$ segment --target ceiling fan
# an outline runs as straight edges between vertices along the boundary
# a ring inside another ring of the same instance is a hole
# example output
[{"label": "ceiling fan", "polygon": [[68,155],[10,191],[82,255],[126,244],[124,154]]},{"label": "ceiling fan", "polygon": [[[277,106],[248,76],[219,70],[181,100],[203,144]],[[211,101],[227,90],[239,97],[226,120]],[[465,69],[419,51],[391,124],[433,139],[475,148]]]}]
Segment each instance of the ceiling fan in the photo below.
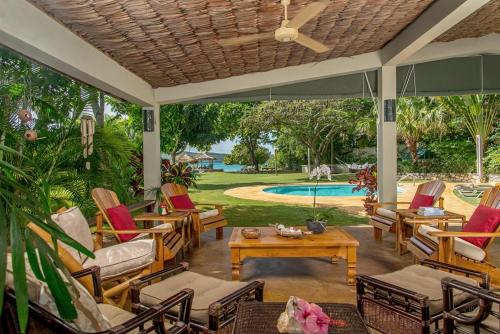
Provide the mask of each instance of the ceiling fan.
[{"label": "ceiling fan", "polygon": [[315,17],[328,6],[330,0],[318,0],[308,5],[303,9],[294,17],[290,21],[288,18],[287,8],[290,4],[290,0],[280,0],[284,8],[284,19],[281,24],[281,27],[272,32],[268,32],[218,40],[219,45],[224,46],[231,46],[258,41],[258,40],[269,39],[273,38],[280,42],[289,42],[293,41],[313,50],[318,53],[322,53],[331,50],[327,46],[307,36],[300,33],[298,29]]}]

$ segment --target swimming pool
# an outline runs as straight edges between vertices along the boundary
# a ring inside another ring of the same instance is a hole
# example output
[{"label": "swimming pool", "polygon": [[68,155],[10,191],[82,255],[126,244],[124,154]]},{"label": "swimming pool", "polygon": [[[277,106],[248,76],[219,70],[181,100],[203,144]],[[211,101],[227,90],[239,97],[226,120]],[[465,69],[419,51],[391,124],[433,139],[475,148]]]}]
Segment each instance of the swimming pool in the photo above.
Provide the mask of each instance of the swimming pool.
[{"label": "swimming pool", "polygon": [[[316,196],[333,196],[338,197],[343,196],[347,197],[362,196],[366,195],[364,190],[352,193],[352,190],[354,186],[349,184],[338,184],[334,185],[318,185],[317,189]],[[264,188],[263,191],[267,193],[296,196],[314,196],[314,185],[293,185],[289,186],[279,186]],[[403,188],[398,187],[398,193],[404,192]]]}]

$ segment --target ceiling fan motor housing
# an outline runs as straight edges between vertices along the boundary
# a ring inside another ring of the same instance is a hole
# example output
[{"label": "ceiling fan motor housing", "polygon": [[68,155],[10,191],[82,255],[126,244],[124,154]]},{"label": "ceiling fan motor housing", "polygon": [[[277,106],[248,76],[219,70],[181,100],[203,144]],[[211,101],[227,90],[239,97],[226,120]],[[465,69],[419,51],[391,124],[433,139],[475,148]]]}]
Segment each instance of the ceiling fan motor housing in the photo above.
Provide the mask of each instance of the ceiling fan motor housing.
[{"label": "ceiling fan motor housing", "polygon": [[275,31],[275,39],[281,42],[287,42],[294,41],[298,36],[298,30],[294,28],[290,28],[282,26]]}]

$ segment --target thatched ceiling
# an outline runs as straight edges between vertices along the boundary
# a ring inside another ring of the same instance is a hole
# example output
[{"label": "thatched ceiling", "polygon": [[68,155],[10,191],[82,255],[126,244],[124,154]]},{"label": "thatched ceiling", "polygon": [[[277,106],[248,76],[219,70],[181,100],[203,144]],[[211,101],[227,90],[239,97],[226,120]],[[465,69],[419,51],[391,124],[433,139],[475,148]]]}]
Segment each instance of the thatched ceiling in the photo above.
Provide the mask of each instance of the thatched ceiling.
[{"label": "thatched ceiling", "polygon": [[[344,56],[352,56],[380,49],[423,12],[434,0],[332,0],[330,5],[317,17],[301,28],[301,32],[324,43],[333,49],[325,54],[317,54],[295,43],[279,43],[273,40],[250,43],[237,47],[222,47],[217,44],[216,39],[247,34],[272,31],[278,27],[282,19],[282,7],[277,0],[28,0],[80,36],[147,81],[154,87],[169,86],[199,82],[313,62]],[[292,0],[288,15],[292,17],[312,0]],[[463,34],[461,30],[455,33],[453,29],[443,37],[450,40],[458,38]],[[479,25],[473,34],[483,35]],[[495,0],[497,7],[500,0]]]},{"label": "thatched ceiling", "polygon": [[494,0],[487,4],[442,35],[436,40],[442,42],[447,42],[462,38],[467,38],[480,37],[492,33],[500,33],[500,0]]}]

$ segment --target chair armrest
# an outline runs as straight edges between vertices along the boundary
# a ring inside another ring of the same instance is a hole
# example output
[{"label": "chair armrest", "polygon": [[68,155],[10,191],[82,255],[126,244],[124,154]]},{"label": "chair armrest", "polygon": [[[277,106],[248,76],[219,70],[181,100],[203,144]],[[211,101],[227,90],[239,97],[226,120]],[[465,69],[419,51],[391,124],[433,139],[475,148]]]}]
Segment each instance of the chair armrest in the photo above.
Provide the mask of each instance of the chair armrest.
[{"label": "chair armrest", "polygon": [[72,277],[76,279],[84,277],[88,275],[92,275],[92,279],[94,294],[94,298],[98,304],[103,302],[103,300],[102,287],[100,273],[100,267],[96,266],[93,266],[76,272],[71,273]]},{"label": "chair armrest", "polygon": [[471,232],[449,231],[431,231],[433,232],[428,232],[429,235],[434,236],[439,238],[452,237],[491,237],[495,238],[496,237],[500,237],[500,232]]},{"label": "chair armrest", "polygon": [[131,301],[132,301],[133,308],[140,308],[140,290],[146,286],[150,285],[171,276],[173,276],[185,271],[188,270],[189,264],[185,262],[180,263],[172,266],[167,267],[164,269],[144,276],[130,282]]},{"label": "chair armrest", "polygon": [[202,210],[194,209],[174,209],[174,213],[176,211],[181,212],[194,213],[198,213],[202,212]]},{"label": "chair armrest", "polygon": [[147,212],[133,217],[134,222],[135,221],[159,221],[163,223],[168,222],[175,222],[183,219],[187,217],[189,213],[183,212],[175,212],[169,215],[165,215],[161,216],[155,213]]},{"label": "chair armrest", "polygon": [[248,284],[244,287],[232,293],[209,305],[208,311],[209,317],[209,329],[214,330],[219,329],[229,324],[234,321],[239,303],[243,301],[248,301],[255,300],[261,302],[263,301],[263,297],[264,281],[260,280],[256,280]]},{"label": "chair armrest", "polygon": [[110,230],[106,229],[100,230],[96,230],[96,233],[119,234],[127,234],[148,233],[156,234],[165,233],[169,233],[173,231],[173,229],[171,228],[157,228],[155,229],[146,229],[126,230]]},{"label": "chair armrest", "polygon": [[[192,289],[184,289],[183,290],[171,297],[163,301],[159,304],[151,307],[137,315],[137,316],[121,324],[110,329],[110,332],[117,334],[122,334],[129,333],[134,329],[143,327],[148,321],[153,321],[154,325],[160,328],[163,328],[163,332],[171,334],[178,333],[188,333],[188,325],[190,321],[190,314],[194,292]],[[173,327],[168,330],[164,327],[165,316],[167,312],[179,304],[179,310],[178,320]]]},{"label": "chair armrest", "polygon": [[385,202],[375,203],[381,206],[390,205],[408,204],[411,204],[411,202],[403,202],[398,201],[394,202]]},{"label": "chair armrest", "polygon": [[197,205],[208,206],[213,206],[217,207],[218,206],[223,207],[229,205],[227,204],[208,203],[199,203],[197,202],[193,204]]},{"label": "chair armrest", "polygon": [[[500,316],[499,312],[491,312],[493,303],[500,304],[500,295],[483,288],[470,285],[466,283],[448,277],[442,280],[443,300],[443,304],[444,308],[443,313],[445,332],[448,333],[454,333],[454,321],[464,325],[474,326],[484,321],[490,315],[497,318],[496,323],[498,323]],[[453,289],[462,291],[477,298],[474,302],[478,307],[471,315],[469,305],[466,310],[463,306],[454,306],[453,296],[454,297]],[[468,315],[463,314],[468,312]]]},{"label": "chair armrest", "polygon": [[472,270],[454,265],[444,263],[433,260],[425,259],[420,261],[421,265],[429,267],[435,269],[446,271],[450,273],[457,273],[465,275],[467,277],[475,277],[480,279],[481,281],[480,285],[485,288],[488,288],[490,285],[490,278],[488,273]]},{"label": "chair armrest", "polygon": [[[464,225],[463,221],[459,220],[441,219],[437,218],[435,218],[430,219],[405,219],[405,223],[414,225],[419,224],[423,225],[442,224],[444,223],[450,225]],[[430,232],[433,233],[435,232]]]}]

